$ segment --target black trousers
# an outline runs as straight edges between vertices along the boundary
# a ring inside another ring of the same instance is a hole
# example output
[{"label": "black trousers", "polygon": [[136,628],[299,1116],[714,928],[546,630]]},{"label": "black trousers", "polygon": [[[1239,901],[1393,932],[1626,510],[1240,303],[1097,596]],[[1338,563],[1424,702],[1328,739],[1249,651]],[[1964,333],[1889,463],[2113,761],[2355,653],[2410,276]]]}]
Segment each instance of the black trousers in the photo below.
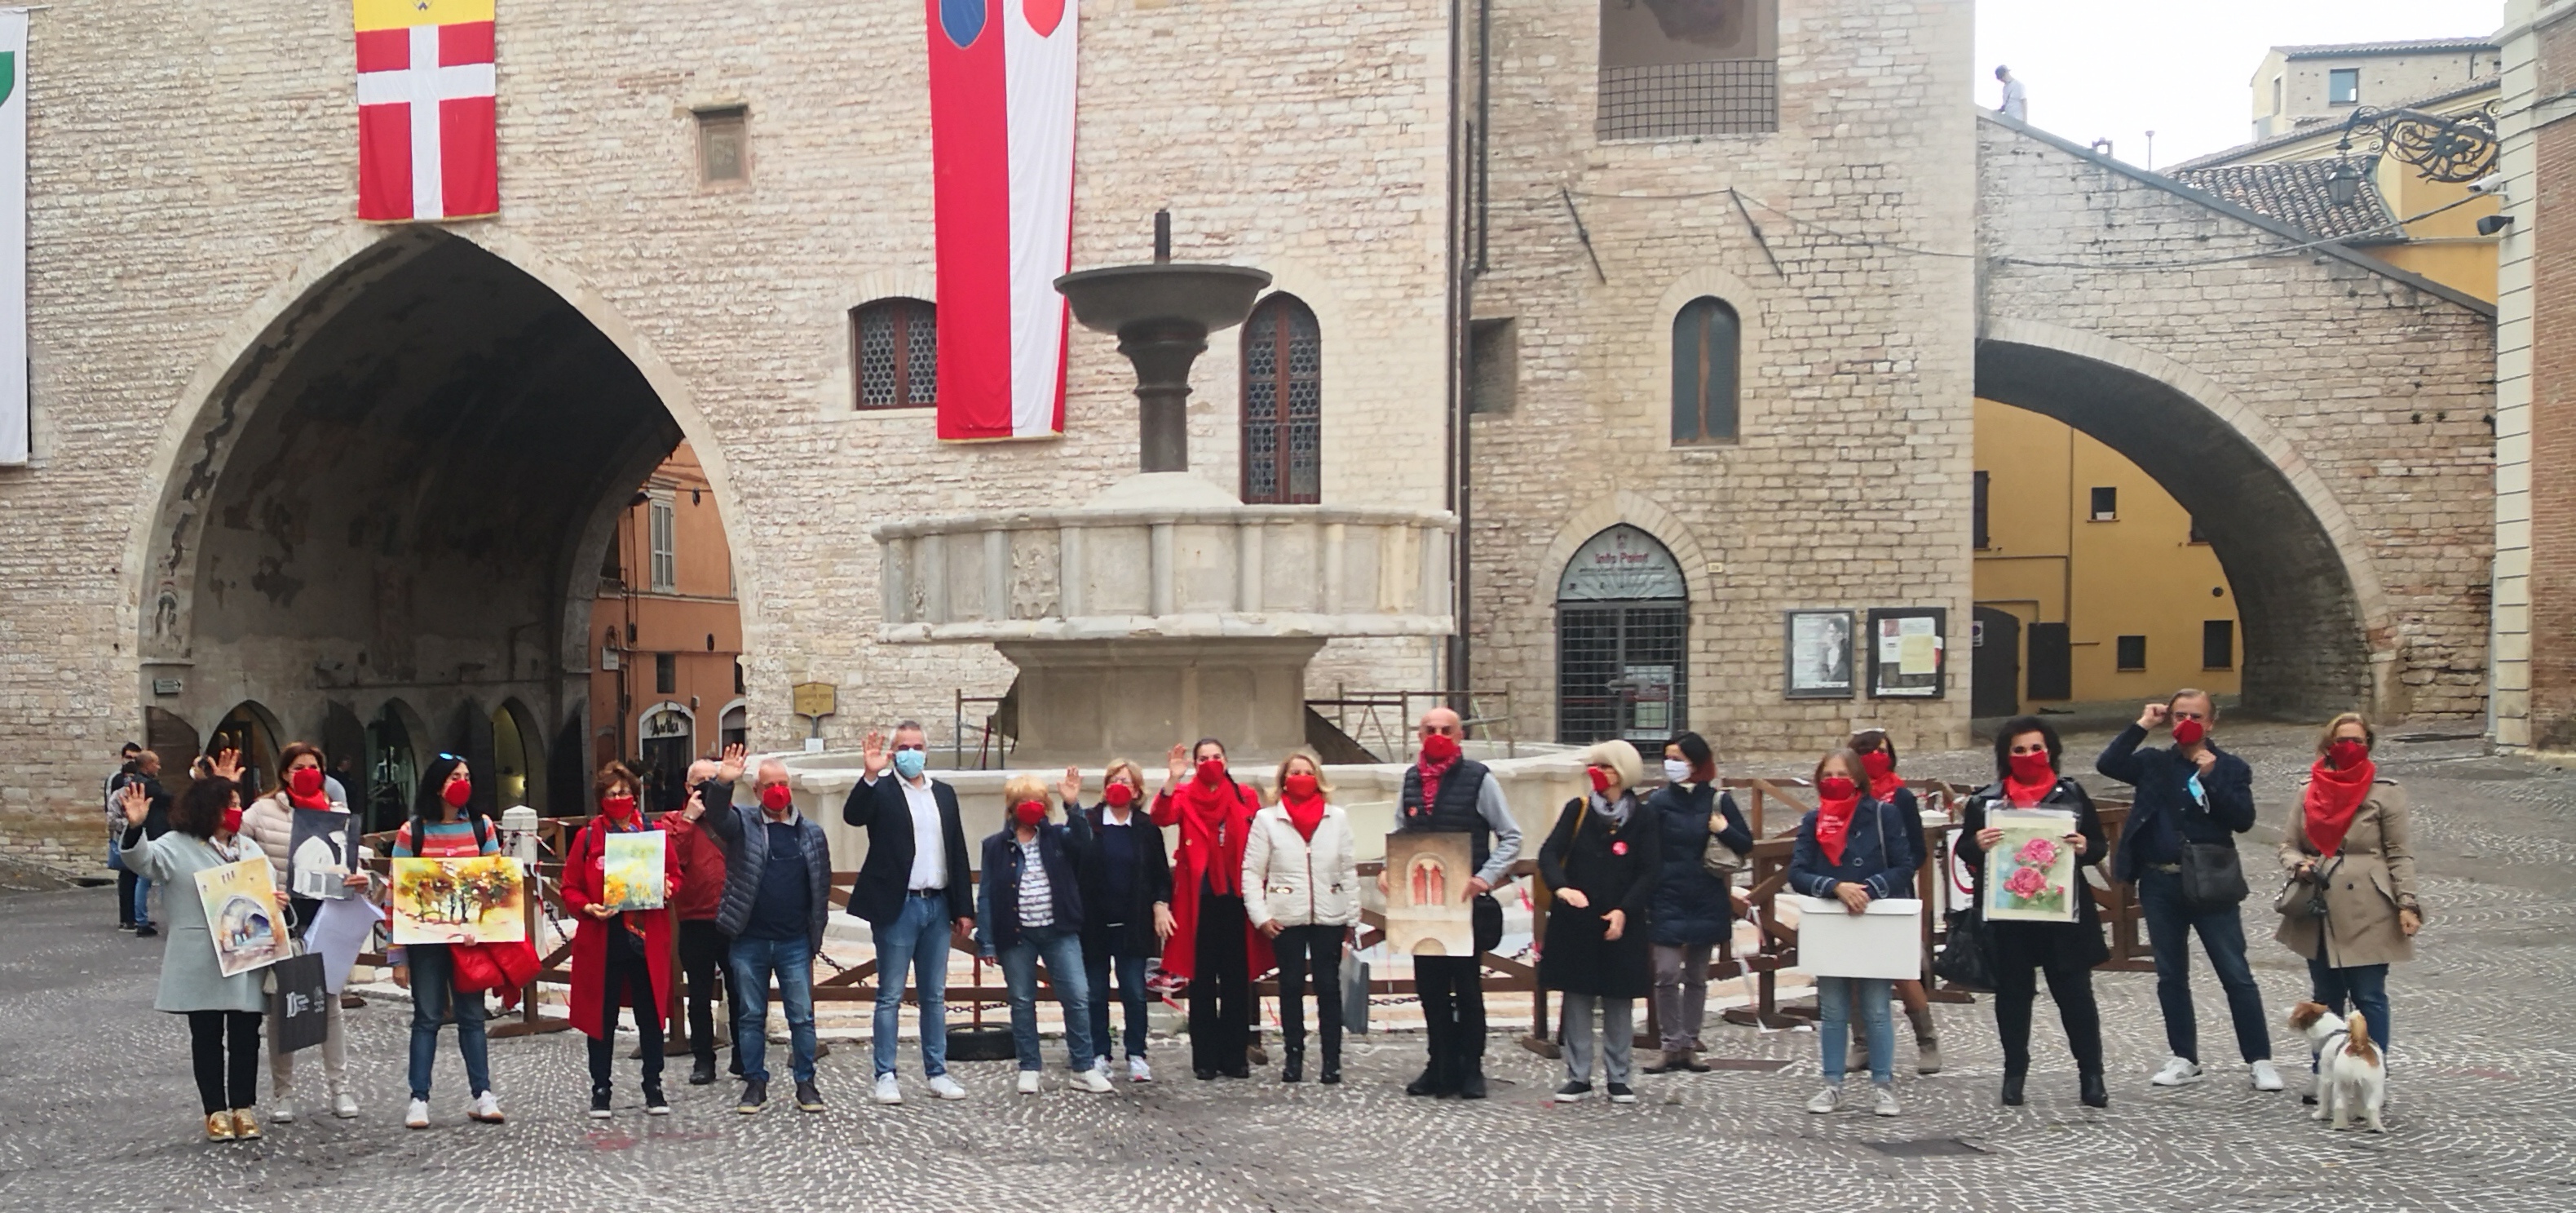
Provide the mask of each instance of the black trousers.
[{"label": "black trousers", "polygon": [[1311,925],[1282,928],[1273,941],[1278,970],[1282,1035],[1287,1049],[1302,1050],[1304,1037],[1303,997],[1311,971],[1324,1058],[1338,1060],[1343,1032],[1343,1008],[1339,981],[1342,946],[1349,929],[1343,926]]},{"label": "black trousers", "polygon": [[205,1010],[187,1012],[194,1075],[205,1114],[256,1108],[256,1091],[263,1016],[255,1012]]},{"label": "black trousers", "polygon": [[1193,1070],[1240,1075],[1248,1071],[1247,1052],[1252,1015],[1246,937],[1248,919],[1242,898],[1201,891],[1194,930],[1195,968],[1186,992]]},{"label": "black trousers", "polygon": [[118,921],[121,926],[134,925],[133,909],[138,878],[133,872],[120,870],[117,876],[117,895]]},{"label": "black trousers", "polygon": [[649,965],[641,953],[642,944],[623,950],[613,940],[608,948],[601,990],[602,1034],[588,1039],[589,1070],[594,1091],[611,1087],[616,1024],[622,1003],[631,1006],[642,1047],[642,1083],[648,1090],[660,1087],[666,1058]]},{"label": "black trousers", "polygon": [[[719,1042],[713,1030],[712,1010],[714,994],[724,972],[732,939],[719,930],[713,920],[684,920],[679,923],[678,950],[687,990],[687,1027],[691,1053],[696,1060],[711,1064]],[[729,981],[723,982],[730,1019],[741,1020],[742,1011]]]},{"label": "black trousers", "polygon": [[1484,1052],[1486,1026],[1481,984],[1481,965],[1477,957],[1423,957],[1414,958],[1415,978],[1426,1021],[1427,1044],[1432,1064],[1462,1069],[1478,1064]]},{"label": "black trousers", "polygon": [[2088,968],[2077,965],[2049,965],[1997,964],[1995,974],[1994,1012],[2007,1074],[2027,1074],[2030,1064],[2029,1044],[2038,974],[2044,973],[2080,1074],[2100,1074],[2104,1066],[2099,1013]]}]

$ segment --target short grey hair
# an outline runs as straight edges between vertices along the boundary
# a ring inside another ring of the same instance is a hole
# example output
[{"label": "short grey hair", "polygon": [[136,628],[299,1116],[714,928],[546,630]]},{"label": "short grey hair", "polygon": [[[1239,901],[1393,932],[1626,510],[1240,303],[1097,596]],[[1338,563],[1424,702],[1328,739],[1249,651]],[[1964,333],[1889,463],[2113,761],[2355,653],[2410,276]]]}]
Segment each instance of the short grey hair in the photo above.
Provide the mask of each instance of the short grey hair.
[{"label": "short grey hair", "polygon": [[755,783],[770,781],[771,773],[775,770],[778,782],[785,782],[790,779],[790,773],[781,760],[774,758],[768,758],[760,761],[755,773]]}]

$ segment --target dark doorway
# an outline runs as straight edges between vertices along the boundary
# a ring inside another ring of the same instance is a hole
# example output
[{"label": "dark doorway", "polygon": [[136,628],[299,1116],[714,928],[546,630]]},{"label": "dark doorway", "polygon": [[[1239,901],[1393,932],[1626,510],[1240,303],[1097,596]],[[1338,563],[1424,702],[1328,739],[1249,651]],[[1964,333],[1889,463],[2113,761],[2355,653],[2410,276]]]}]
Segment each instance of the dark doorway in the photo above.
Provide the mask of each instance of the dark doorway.
[{"label": "dark doorway", "polygon": [[1972,654],[1972,717],[2009,717],[2020,712],[2021,622],[2017,616],[1997,608],[1977,605],[1973,611],[1974,640]]}]

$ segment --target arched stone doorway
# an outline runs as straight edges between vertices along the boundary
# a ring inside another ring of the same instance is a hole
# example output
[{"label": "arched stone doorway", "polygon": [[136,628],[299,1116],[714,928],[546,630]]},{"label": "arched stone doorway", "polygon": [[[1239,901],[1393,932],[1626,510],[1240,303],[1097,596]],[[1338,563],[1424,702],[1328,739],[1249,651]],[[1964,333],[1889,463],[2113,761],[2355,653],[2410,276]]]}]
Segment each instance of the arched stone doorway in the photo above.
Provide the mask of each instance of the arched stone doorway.
[{"label": "arched stone doorway", "polygon": [[[184,669],[184,693],[161,701],[184,718],[213,719],[233,703],[252,698],[271,711],[282,737],[321,732],[339,703],[365,722],[366,805],[377,828],[408,813],[418,766],[443,748],[477,759],[479,808],[548,798],[543,723],[579,718],[588,692],[590,607],[617,516],[684,434],[669,394],[677,382],[595,296],[537,260],[546,281],[475,242],[440,230],[396,228],[311,280],[219,376],[176,445],[144,546],[139,676]],[[712,440],[697,442],[714,492],[724,477]]]},{"label": "arched stone doorway", "polygon": [[2048,342],[2034,333],[2022,341],[1988,336],[1978,342],[1976,395],[2057,419],[2111,448],[2154,479],[2186,510],[2223,569],[2242,624],[2241,695],[2245,707],[2266,713],[2313,714],[2367,705],[2384,712],[2393,708],[2385,674],[2397,657],[2377,583],[2357,545],[2337,540],[2354,532],[2341,507],[2311,475],[2299,475],[2286,442],[2264,442],[2257,418],[2223,416],[2215,401],[2200,399],[2173,380]]}]

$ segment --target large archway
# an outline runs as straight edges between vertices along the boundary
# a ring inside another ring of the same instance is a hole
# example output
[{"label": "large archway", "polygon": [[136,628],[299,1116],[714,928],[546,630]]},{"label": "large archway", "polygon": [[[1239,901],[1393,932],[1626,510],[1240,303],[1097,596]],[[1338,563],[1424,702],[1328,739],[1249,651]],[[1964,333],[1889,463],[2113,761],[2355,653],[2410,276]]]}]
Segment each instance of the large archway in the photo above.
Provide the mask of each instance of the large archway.
[{"label": "large archway", "polygon": [[2186,389],[2191,376],[2133,349],[2123,366],[2094,355],[2118,350],[2097,339],[2079,350],[2032,325],[2005,325],[1977,343],[1977,396],[2052,417],[2108,446],[2150,476],[2185,509],[2223,568],[2243,629],[2241,696],[2245,707],[2270,714],[2312,714],[2361,706],[2390,709],[2382,672],[2395,661],[2378,588],[2362,556],[2336,539],[2353,528],[2312,475],[2302,476],[2286,443],[2245,427],[2256,423]]},{"label": "large archway", "polygon": [[473,242],[433,229],[400,229],[361,249],[304,289],[217,381],[178,447],[151,530],[139,621],[145,700],[199,720],[233,702],[256,699],[292,737],[320,736],[334,711],[399,728],[376,727],[373,801],[407,796],[399,771],[444,750],[479,758],[499,779],[478,780],[478,808],[497,812],[506,781],[514,802],[544,798],[527,787],[545,737],[587,733],[590,613],[609,539],[636,488],[680,442],[683,428],[622,340],[545,282]]}]

